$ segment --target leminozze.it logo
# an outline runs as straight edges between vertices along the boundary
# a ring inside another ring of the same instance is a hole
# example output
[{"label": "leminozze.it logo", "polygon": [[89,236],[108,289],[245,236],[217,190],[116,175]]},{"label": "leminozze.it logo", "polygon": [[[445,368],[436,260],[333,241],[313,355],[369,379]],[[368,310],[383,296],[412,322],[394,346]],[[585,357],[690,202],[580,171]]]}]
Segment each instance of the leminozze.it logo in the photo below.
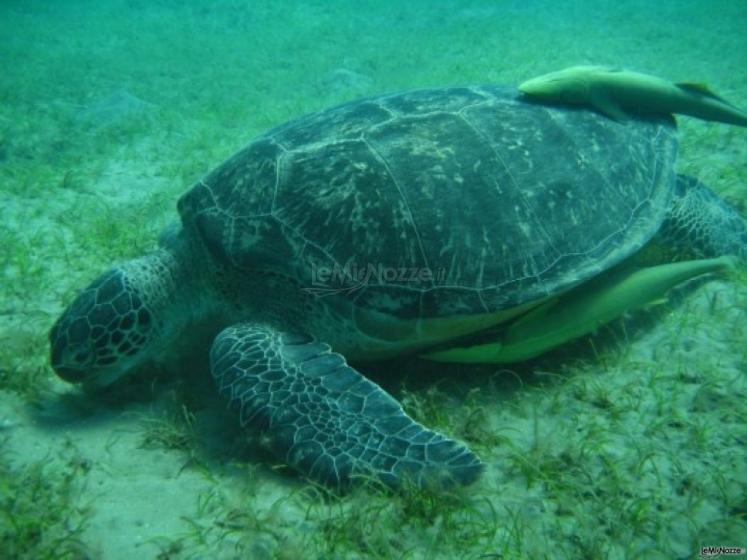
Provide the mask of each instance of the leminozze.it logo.
[{"label": "leminozze.it logo", "polygon": [[385,265],[381,263],[369,263],[362,267],[354,263],[343,266],[322,266],[312,265],[311,286],[303,289],[317,296],[325,296],[343,293],[349,294],[370,285],[402,284],[410,282],[422,284],[431,284],[443,282],[446,272],[443,268],[434,270],[424,267],[394,267]]},{"label": "leminozze.it logo", "polygon": [[725,556],[735,556],[744,555],[747,549],[743,547],[714,546],[713,546],[705,546],[701,547],[700,556],[702,558],[710,558],[724,555]]}]

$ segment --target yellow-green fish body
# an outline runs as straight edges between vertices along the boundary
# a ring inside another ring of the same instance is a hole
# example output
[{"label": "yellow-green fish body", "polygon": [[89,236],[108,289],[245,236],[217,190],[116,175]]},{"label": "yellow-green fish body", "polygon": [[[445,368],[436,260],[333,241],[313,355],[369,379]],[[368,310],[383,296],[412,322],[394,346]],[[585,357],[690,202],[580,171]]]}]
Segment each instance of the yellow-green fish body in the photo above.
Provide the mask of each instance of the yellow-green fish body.
[{"label": "yellow-green fish body", "polygon": [[655,76],[629,71],[612,69],[600,66],[576,66],[528,80],[519,86],[520,91],[531,98],[553,102],[590,105],[602,113],[616,120],[623,120],[631,114],[683,114],[706,120],[722,122],[747,127],[747,114],[710,91],[704,85],[687,83],[672,83]]}]

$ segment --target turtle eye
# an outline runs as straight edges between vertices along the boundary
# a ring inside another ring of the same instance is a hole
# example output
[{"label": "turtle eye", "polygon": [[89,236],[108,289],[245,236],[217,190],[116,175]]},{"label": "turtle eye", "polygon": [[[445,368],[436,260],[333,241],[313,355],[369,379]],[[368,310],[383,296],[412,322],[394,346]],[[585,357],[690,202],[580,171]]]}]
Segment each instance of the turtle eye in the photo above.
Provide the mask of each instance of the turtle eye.
[{"label": "turtle eye", "polygon": [[75,362],[81,365],[86,364],[90,360],[91,356],[91,352],[87,350],[81,350],[75,354],[73,358]]}]

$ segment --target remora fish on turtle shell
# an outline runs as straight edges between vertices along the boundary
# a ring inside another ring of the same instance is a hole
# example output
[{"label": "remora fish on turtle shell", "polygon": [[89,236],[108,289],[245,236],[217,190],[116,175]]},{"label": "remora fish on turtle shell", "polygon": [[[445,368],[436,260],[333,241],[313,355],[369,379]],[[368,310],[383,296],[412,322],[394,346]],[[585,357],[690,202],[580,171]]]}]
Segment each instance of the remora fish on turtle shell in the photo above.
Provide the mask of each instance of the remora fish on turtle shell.
[{"label": "remora fish on turtle shell", "polygon": [[519,86],[519,90],[531,99],[572,104],[587,104],[614,120],[624,120],[632,114],[682,114],[696,117],[704,120],[715,121],[747,127],[747,114],[711,91],[706,86],[696,83],[672,83],[652,75],[600,66],[576,66],[530,79]]}]

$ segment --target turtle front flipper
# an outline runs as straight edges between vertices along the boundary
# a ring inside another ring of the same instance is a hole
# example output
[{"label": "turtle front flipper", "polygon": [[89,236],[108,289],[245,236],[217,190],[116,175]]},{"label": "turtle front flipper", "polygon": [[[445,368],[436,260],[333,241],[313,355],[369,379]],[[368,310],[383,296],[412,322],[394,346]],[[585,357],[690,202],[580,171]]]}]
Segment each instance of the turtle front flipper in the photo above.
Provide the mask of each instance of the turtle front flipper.
[{"label": "turtle front flipper", "polygon": [[250,425],[262,431],[269,441],[271,450],[285,462],[311,479],[336,488],[345,488],[357,477],[376,477],[392,488],[407,480],[419,485],[440,487],[474,482],[484,467],[477,457],[466,447],[413,421],[390,395],[349,366],[341,355],[331,352],[330,347],[305,334],[285,333],[264,325],[241,324],[227,328],[217,336],[210,353],[211,370],[220,392],[239,408],[242,426]]}]

